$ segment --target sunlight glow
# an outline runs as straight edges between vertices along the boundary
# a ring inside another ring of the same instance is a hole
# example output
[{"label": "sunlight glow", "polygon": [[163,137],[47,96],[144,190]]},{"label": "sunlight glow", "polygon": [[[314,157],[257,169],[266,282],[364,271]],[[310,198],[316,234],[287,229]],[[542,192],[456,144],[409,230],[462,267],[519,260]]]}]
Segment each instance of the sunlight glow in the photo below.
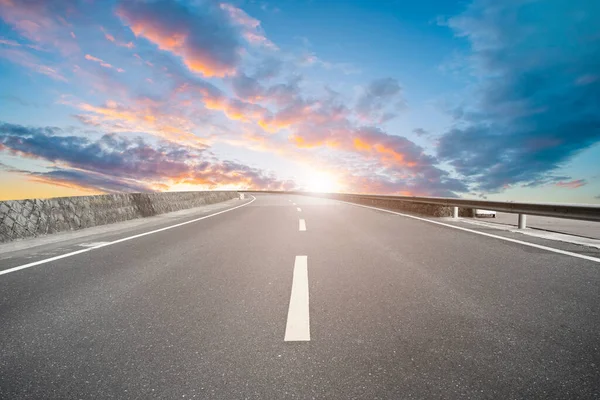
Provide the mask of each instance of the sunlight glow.
[{"label": "sunlight glow", "polygon": [[307,190],[314,192],[334,192],[339,191],[340,187],[339,183],[334,176],[328,173],[321,171],[314,171],[309,175],[308,179]]}]

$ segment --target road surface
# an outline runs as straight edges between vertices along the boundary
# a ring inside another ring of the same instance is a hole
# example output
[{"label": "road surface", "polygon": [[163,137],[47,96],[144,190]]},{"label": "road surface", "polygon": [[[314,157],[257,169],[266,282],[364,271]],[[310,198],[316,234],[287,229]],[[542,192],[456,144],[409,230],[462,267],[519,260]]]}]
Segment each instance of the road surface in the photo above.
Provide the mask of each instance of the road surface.
[{"label": "road surface", "polygon": [[564,248],[554,251],[545,249],[549,242],[528,244],[507,236],[485,236],[467,224],[438,224],[330,200],[300,196],[255,194],[191,214],[120,225],[95,232],[93,238],[80,231],[50,242],[22,242],[0,257],[0,399],[158,398],[270,399],[533,398],[596,398],[600,397],[600,266],[598,254]]}]

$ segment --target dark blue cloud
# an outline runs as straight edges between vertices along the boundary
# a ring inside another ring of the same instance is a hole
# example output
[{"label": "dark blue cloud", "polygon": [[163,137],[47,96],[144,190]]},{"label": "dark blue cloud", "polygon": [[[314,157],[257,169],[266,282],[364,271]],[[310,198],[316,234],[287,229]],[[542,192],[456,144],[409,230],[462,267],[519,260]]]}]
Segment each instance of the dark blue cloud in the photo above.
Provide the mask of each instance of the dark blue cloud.
[{"label": "dark blue cloud", "polygon": [[447,22],[459,35],[468,38],[472,48],[472,72],[479,80],[477,93],[454,112],[456,118],[455,125],[440,138],[438,150],[439,158],[450,163],[461,174],[474,180],[481,191],[497,191],[508,185],[520,183],[530,186],[547,181],[550,173],[561,167],[581,151],[600,141],[600,1],[549,0],[545,1],[513,0],[500,2],[488,0],[478,0],[463,14]]},{"label": "dark blue cloud", "polygon": [[80,136],[67,136],[60,128],[32,128],[14,124],[0,123],[0,151],[36,158],[55,163],[61,167],[53,167],[47,172],[29,172],[32,177],[47,181],[55,181],[60,184],[65,182],[108,192],[137,191],[167,188],[170,183],[183,183],[198,184],[214,187],[229,184],[237,184],[256,189],[271,189],[292,188],[296,185],[292,182],[279,180],[273,174],[235,162],[214,160],[213,156],[205,155],[206,151],[162,140],[156,144],[149,143],[140,137],[130,138],[112,134],[106,134],[95,140]]},{"label": "dark blue cloud", "polygon": [[72,170],[62,169],[55,169],[47,172],[34,172],[18,171],[28,175],[35,180],[61,186],[74,186],[93,189],[103,192],[110,193],[137,192],[148,192],[157,191],[151,185],[122,178],[93,173],[89,171]]},{"label": "dark blue cloud", "polygon": [[198,160],[201,154],[199,150],[183,148],[173,143],[163,142],[155,148],[140,138],[131,139],[111,134],[105,135],[95,141],[91,141],[87,137],[77,136],[61,136],[62,130],[55,128],[31,128],[18,125],[2,123],[0,127],[0,144],[11,151],[31,155],[48,161],[68,163],[72,167],[118,176],[129,176],[141,179],[159,179],[165,176],[175,176],[188,170],[186,162]]}]

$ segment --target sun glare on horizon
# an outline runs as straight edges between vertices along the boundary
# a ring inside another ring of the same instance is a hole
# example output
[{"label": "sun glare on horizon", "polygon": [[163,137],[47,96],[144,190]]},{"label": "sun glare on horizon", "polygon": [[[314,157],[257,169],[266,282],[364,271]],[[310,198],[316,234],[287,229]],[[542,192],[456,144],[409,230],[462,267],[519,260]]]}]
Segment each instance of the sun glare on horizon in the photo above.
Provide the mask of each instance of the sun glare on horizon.
[{"label": "sun glare on horizon", "polygon": [[309,176],[307,182],[307,187],[308,191],[315,192],[335,192],[340,190],[340,184],[336,177],[329,173],[321,171],[313,171]]}]

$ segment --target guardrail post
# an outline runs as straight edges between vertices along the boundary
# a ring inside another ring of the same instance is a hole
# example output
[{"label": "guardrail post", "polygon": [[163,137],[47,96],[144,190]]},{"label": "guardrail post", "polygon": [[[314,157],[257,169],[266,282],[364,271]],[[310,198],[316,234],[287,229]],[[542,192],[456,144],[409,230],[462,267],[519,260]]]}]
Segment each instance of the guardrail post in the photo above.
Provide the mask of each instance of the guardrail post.
[{"label": "guardrail post", "polygon": [[457,219],[459,215],[459,211],[458,207],[453,207],[453,218],[456,219]]},{"label": "guardrail post", "polygon": [[518,214],[518,229],[525,229],[526,227],[526,214]]}]

